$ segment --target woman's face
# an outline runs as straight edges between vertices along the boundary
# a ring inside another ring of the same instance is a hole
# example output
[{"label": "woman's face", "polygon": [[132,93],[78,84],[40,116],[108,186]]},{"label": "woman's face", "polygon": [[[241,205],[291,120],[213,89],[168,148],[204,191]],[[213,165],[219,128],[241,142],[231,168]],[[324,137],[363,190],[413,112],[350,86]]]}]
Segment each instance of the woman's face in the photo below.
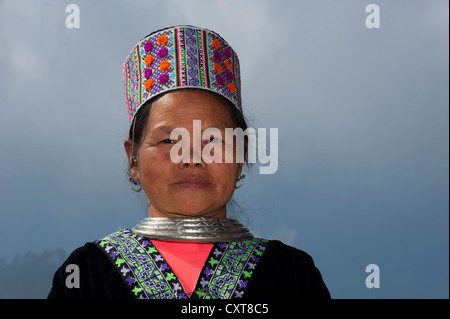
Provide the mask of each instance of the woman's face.
[{"label": "woman's face", "polygon": [[[194,150],[200,157],[200,152],[194,149],[193,134],[194,127],[193,120],[201,120],[201,132],[208,128],[218,128],[225,140],[225,128],[234,128],[234,123],[225,106],[210,92],[199,90],[177,90],[164,95],[153,103],[148,121],[137,154],[137,165],[130,167],[132,177],[140,182],[143,190],[147,196],[149,204],[149,217],[188,217],[192,216],[215,217],[226,218],[226,205],[235,190],[236,180],[242,169],[242,163],[225,163],[225,144],[215,139],[214,143],[221,143],[223,158],[221,163],[214,162],[206,164],[202,157],[200,163],[193,163]],[[170,140],[171,131],[177,128],[185,128],[189,133],[190,139],[189,158],[183,162],[177,164],[172,161],[170,153],[172,147],[181,140],[181,136],[176,140]],[[124,144],[129,160],[131,156],[131,140],[127,139]],[[201,141],[201,149],[210,141]]]}]

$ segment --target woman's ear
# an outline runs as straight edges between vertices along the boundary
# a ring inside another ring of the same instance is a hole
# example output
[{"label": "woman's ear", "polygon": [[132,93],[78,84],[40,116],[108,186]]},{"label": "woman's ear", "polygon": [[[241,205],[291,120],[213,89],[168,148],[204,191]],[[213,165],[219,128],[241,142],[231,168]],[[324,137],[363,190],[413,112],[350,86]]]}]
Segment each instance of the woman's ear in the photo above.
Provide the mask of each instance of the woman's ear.
[{"label": "woman's ear", "polygon": [[131,176],[134,178],[132,179],[138,180],[138,170],[137,159],[134,154],[133,156],[134,147],[134,143],[131,139],[127,138],[124,142],[124,148],[127,155]]}]

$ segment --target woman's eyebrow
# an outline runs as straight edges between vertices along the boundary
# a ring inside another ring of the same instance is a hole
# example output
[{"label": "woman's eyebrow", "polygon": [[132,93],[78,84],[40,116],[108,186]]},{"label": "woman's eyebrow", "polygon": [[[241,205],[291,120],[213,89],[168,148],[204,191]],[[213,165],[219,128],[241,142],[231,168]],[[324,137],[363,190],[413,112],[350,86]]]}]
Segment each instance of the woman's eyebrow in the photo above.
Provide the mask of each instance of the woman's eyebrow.
[{"label": "woman's eyebrow", "polygon": [[171,126],[165,125],[162,125],[155,127],[151,129],[152,134],[159,134],[157,133],[166,134],[170,134],[172,132],[173,128]]},{"label": "woman's eyebrow", "polygon": [[[172,128],[174,127],[167,125],[162,125],[154,127],[151,130],[152,133],[161,133],[170,134],[173,130],[178,128],[180,127]],[[227,128],[226,125],[222,124],[215,124],[211,125],[205,125],[202,129],[203,132],[205,129],[212,128],[223,129]],[[183,126],[180,126],[181,129]],[[235,129],[232,127],[231,127],[231,128]]]},{"label": "woman's eyebrow", "polygon": [[215,124],[213,125],[205,125],[205,126],[202,130],[202,131],[206,129],[210,128],[225,129],[226,127],[225,125],[221,124]]}]

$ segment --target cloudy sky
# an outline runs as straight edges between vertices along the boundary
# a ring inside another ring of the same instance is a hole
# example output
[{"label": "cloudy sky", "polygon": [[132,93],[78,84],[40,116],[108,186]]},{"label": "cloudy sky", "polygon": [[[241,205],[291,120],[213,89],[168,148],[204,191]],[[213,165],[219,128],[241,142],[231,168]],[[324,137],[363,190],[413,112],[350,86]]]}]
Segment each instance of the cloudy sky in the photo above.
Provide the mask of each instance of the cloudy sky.
[{"label": "cloudy sky", "polygon": [[[312,256],[334,298],[449,298],[449,33],[448,1],[360,1],[354,0],[266,1],[192,1],[180,0],[100,1],[0,0],[0,280],[0,297],[46,297],[51,278],[58,265],[75,248],[122,228],[131,228],[147,214],[144,198],[132,192],[126,177],[126,160],[123,143],[128,127],[120,67],[133,46],[148,33],[167,26],[186,24],[209,28],[222,35],[237,52],[241,62],[244,110],[253,128],[278,128],[279,168],[274,175],[260,175],[257,164],[246,173],[245,185],[234,194],[242,209],[235,214],[258,236],[282,241],[305,251]],[[80,9],[80,29],[66,28],[66,5],[76,3]],[[375,2],[380,8],[380,28],[366,28],[366,6]],[[365,267],[376,263],[380,270],[380,288],[367,289]]]}]

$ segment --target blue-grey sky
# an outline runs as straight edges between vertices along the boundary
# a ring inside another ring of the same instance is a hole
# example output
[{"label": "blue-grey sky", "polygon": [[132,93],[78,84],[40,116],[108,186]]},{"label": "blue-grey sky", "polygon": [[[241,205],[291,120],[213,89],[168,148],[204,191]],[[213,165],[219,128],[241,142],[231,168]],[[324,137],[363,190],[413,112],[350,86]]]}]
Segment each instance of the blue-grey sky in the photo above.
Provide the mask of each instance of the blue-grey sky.
[{"label": "blue-grey sky", "polygon": [[[222,35],[240,56],[244,110],[253,128],[278,128],[279,167],[275,175],[259,175],[258,164],[251,168],[235,197],[244,210],[239,216],[257,236],[279,240],[310,253],[334,298],[449,298],[449,2],[444,0],[423,1],[327,1],[323,0],[297,1],[236,1],[152,1],[100,1],[0,0],[0,243],[0,267],[27,269],[27,284],[37,289],[34,297],[46,297],[35,287],[42,284],[42,273],[51,278],[55,270],[44,261],[69,253],[86,242],[100,238],[119,229],[132,227],[147,215],[145,199],[131,191],[126,175],[126,160],[123,144],[128,128],[121,73],[122,64],[132,48],[142,37],[155,30],[171,25],[188,24],[208,28]],[[80,7],[80,29],[67,29],[65,8],[72,2]],[[367,264],[377,264],[380,269],[380,288],[367,289],[365,285]],[[366,5],[376,3],[380,9],[380,29],[366,28]],[[0,297],[8,295],[4,283],[0,277]],[[17,284],[22,276],[17,270]]]}]

